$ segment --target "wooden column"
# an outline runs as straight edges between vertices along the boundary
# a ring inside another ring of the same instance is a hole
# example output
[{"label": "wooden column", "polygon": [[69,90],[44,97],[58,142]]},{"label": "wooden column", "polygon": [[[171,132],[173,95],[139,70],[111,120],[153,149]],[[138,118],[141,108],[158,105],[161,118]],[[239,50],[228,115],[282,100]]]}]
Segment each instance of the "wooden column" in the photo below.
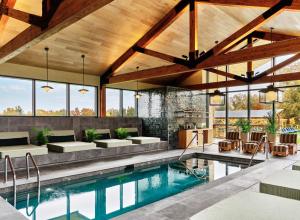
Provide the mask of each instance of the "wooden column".
[{"label": "wooden column", "polygon": [[190,1],[189,10],[189,21],[190,39],[189,41],[190,47],[189,55],[190,61],[194,61],[197,59],[198,43],[198,18],[197,7],[197,3],[194,1],[196,0],[192,0]]},{"label": "wooden column", "polygon": [[101,117],[106,117],[106,86],[104,85],[100,85],[99,90],[99,111],[98,115]]}]

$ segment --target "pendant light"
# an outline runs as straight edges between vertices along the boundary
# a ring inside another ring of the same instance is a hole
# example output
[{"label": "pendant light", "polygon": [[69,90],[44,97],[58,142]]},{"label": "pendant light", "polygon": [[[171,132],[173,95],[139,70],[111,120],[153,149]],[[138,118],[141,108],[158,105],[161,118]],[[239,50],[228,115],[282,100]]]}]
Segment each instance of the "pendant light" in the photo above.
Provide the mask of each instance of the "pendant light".
[{"label": "pendant light", "polygon": [[[266,104],[270,104],[274,102],[282,102],[283,92],[283,91],[279,89],[274,86],[274,83],[270,84],[272,85],[267,86],[267,88],[259,90],[259,102],[262,103]],[[273,43],[272,39],[273,29],[275,28],[271,27],[270,29],[270,33],[271,43]],[[271,58],[271,66],[274,67],[274,58]],[[273,73],[273,77],[275,75],[274,71]]]},{"label": "pendant light", "polygon": [[53,87],[49,86],[48,83],[49,68],[48,65],[48,55],[49,49],[50,48],[46,47],[43,49],[45,50],[46,58],[46,81],[47,79],[46,85],[40,87],[46,92],[51,92],[49,91],[53,90]]},{"label": "pendant light", "polygon": [[[209,94],[210,105],[213,106],[224,106],[225,104],[225,94],[220,91],[221,90],[216,89],[213,93]],[[218,81],[218,73],[217,75],[217,83]],[[216,44],[218,44],[218,41],[215,41]]]},{"label": "pendant light", "polygon": [[[139,93],[139,84],[137,83],[139,83],[137,79],[136,83],[136,87],[137,91],[136,92],[135,97],[137,100],[141,98],[142,95]],[[137,73],[139,69],[139,66],[136,67]]]},{"label": "pendant light", "polygon": [[81,94],[85,94],[88,93],[89,90],[84,87],[85,80],[84,76],[85,78],[85,73],[84,69],[85,61],[84,63],[85,59],[85,55],[81,55],[82,61],[82,78],[83,76],[82,81],[82,88],[78,90]]}]

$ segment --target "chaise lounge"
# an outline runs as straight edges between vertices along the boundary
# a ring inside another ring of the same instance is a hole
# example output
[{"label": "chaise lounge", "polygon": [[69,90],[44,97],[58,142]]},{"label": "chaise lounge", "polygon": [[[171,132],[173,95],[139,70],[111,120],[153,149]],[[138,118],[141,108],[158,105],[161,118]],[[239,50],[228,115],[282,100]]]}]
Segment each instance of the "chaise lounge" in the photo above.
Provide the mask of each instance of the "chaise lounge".
[{"label": "chaise lounge", "polygon": [[[116,147],[120,147],[125,146],[132,145],[132,141],[131,140],[115,139],[111,139],[111,136],[110,129],[96,129],[96,133],[99,134],[99,138],[96,138],[98,139],[93,142],[95,142],[97,147],[106,148]],[[86,135],[86,130],[85,133]]]},{"label": "chaise lounge", "polygon": [[0,159],[3,159],[7,155],[11,157],[21,157],[26,156],[26,153],[31,153],[31,155],[43,155],[48,154],[48,149],[44,146],[39,146],[31,145],[30,143],[29,132],[0,132]]},{"label": "chaise lounge", "polygon": [[149,137],[139,136],[139,133],[137,128],[126,128],[127,132],[128,132],[129,136],[127,139],[127,140],[131,140],[133,144],[144,144],[159,143],[161,141],[160,138],[156,137]]},{"label": "chaise lounge", "polygon": [[48,142],[47,146],[50,151],[52,151],[61,153],[70,152],[82,151],[87,150],[96,149],[96,144],[94,143],[89,143],[85,142],[77,141],[76,140],[75,134],[73,130],[58,130],[54,131],[51,131],[49,136],[48,137],[49,144]]}]

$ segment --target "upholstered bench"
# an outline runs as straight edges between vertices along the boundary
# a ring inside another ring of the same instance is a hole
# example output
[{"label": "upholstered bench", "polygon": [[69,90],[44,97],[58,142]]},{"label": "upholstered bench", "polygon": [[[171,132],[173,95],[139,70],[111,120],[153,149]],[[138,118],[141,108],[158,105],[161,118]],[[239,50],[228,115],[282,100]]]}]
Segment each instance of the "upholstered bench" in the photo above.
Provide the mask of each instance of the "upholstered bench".
[{"label": "upholstered bench", "polygon": [[290,143],[292,144],[287,144],[288,146],[290,156],[291,155],[297,154],[297,149],[298,151],[297,146],[297,144]]},{"label": "upholstered bench", "polygon": [[276,145],[272,147],[272,155],[275,156],[280,156],[285,157],[289,155],[289,147],[286,145],[282,144],[280,145]]},{"label": "upholstered bench", "polygon": [[220,141],[218,144],[219,148],[219,152],[226,151],[231,151],[233,149],[233,145],[231,141],[223,140],[224,141]]}]

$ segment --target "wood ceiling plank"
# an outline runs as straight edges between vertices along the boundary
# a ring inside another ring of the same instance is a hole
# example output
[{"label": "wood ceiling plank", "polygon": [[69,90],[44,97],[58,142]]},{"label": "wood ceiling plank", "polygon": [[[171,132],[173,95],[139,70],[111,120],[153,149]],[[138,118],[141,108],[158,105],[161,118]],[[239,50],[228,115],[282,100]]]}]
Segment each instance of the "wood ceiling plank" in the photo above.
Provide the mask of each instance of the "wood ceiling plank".
[{"label": "wood ceiling plank", "polygon": [[[6,25],[8,21],[8,17],[7,16],[3,16],[3,13],[0,13],[0,34],[2,34]],[[11,8],[13,8],[15,6],[16,0],[2,0],[1,3],[0,8],[1,6],[1,8],[5,6]]]},{"label": "wood ceiling plank", "polygon": [[101,78],[102,83],[105,83],[108,77],[109,77],[119,68],[130,58],[134,55],[136,51],[135,52],[134,47],[138,46],[141,47],[145,47],[171,24],[181,15],[188,4],[190,0],[182,0],[172,9],[155,25],[141,38],[131,47],[116,60],[103,74]]},{"label": "wood ceiling plank", "polygon": [[41,29],[37,27],[31,26],[0,48],[0,63],[3,63],[8,60],[24,51],[27,48],[56,33],[62,29],[74,23],[87,15],[113,1],[114,0],[90,0],[80,1],[68,0],[64,0],[57,9],[49,23],[47,28]]},{"label": "wood ceiling plank", "polygon": [[239,80],[242,81],[246,81],[246,79],[242,77],[231,73],[216,69],[212,68],[206,68],[208,69],[204,69],[206,70],[213,73],[226,77],[233,79]]}]

